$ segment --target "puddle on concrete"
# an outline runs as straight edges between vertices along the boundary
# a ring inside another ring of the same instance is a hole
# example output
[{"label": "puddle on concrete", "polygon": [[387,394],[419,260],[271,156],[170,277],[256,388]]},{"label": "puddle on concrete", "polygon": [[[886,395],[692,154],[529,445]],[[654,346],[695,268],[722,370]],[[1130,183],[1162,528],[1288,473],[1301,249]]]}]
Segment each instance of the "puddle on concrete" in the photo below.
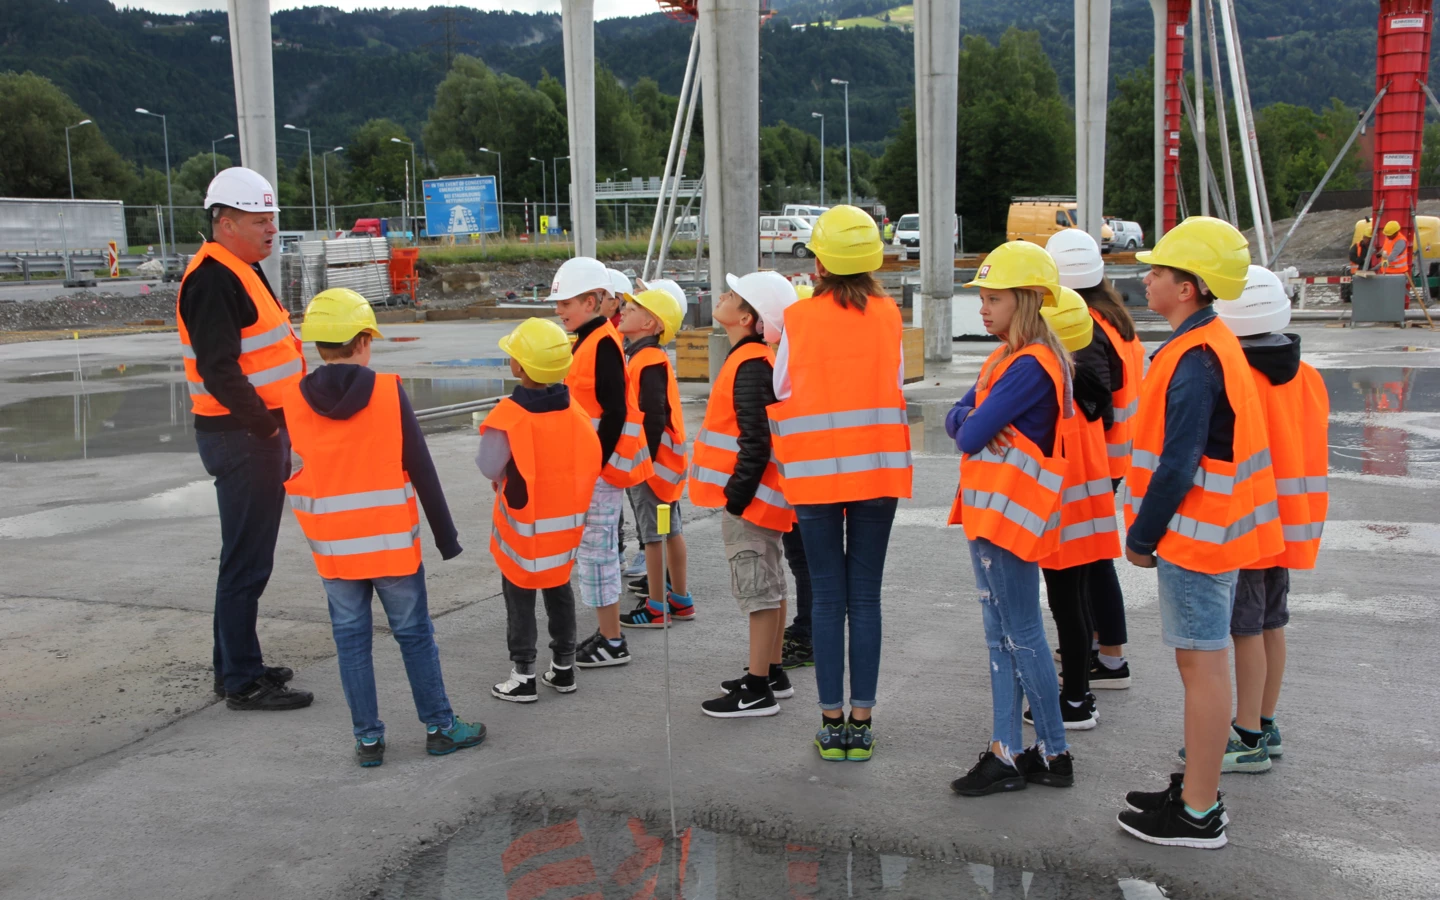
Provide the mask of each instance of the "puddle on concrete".
[{"label": "puddle on concrete", "polygon": [[612,813],[554,808],[519,810],[492,816],[461,829],[450,841],[414,857],[409,867],[388,878],[374,895],[385,900],[415,900],[566,897],[576,900],[628,897],[722,900],[730,898],[795,898],[799,900],[869,897],[983,897],[999,900],[1090,898],[1097,900],[1160,900],[1167,895],[1153,883],[1130,879],[1088,879],[1051,871],[1037,871],[828,848],[816,845],[738,836],[689,827],[673,841],[668,825]]},{"label": "puddle on concrete", "polygon": [[466,358],[432,361],[423,364],[445,367],[474,367],[509,368],[509,356],[499,356],[497,357],[486,357]]},{"label": "puddle on concrete", "polygon": [[10,379],[10,383],[35,383],[107,381],[122,378],[182,371],[182,366],[178,364],[143,363],[143,364],[83,367],[78,370],[74,368],[34,373]]},{"label": "puddle on concrete", "polygon": [[218,515],[213,482],[205,479],[136,500],[87,504],[76,504],[0,519],[0,539],[42,538],[96,530],[136,521]]}]

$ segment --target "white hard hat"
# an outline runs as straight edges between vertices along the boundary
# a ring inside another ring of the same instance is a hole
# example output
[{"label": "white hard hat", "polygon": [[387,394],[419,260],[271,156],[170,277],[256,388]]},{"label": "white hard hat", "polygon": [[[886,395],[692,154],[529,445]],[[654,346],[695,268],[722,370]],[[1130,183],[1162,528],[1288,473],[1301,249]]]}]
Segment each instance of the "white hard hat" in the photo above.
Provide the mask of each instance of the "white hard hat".
[{"label": "white hard hat", "polygon": [[1099,246],[1090,234],[1077,228],[1068,228],[1051,235],[1045,248],[1056,262],[1061,286],[1076,289],[1089,288],[1100,284],[1104,276],[1104,266]]},{"label": "white hard hat", "polygon": [[670,279],[660,278],[647,282],[637,279],[642,290],[663,290],[675,297],[683,309],[687,304],[686,295],[678,283]]},{"label": "white hard hat", "polygon": [[764,339],[769,343],[778,343],[783,330],[785,309],[798,300],[794,286],[782,275],[773,271],[759,271],[738,278],[732,274],[727,274],[726,279],[730,289],[734,291],[759,314],[763,325]]},{"label": "white hard hat", "polygon": [[611,292],[613,283],[608,269],[597,259],[586,257],[576,257],[568,260],[561,265],[554,275],[549,300],[554,301],[570,299],[592,291]]},{"label": "white hard hat", "polygon": [[606,268],[611,280],[610,292],[614,297],[623,301],[627,295],[633,294],[633,286],[631,280],[620,271],[612,268]]},{"label": "white hard hat", "polygon": [[245,212],[279,212],[276,193],[269,181],[257,171],[243,167],[231,167],[219,172],[210,182],[203,207],[207,209],[217,205],[225,206]]},{"label": "white hard hat", "polygon": [[1277,275],[1268,269],[1251,264],[1246,285],[1239,299],[1231,301],[1216,299],[1214,303],[1215,312],[1234,334],[1241,337],[1279,332],[1287,326],[1291,319],[1291,304]]}]

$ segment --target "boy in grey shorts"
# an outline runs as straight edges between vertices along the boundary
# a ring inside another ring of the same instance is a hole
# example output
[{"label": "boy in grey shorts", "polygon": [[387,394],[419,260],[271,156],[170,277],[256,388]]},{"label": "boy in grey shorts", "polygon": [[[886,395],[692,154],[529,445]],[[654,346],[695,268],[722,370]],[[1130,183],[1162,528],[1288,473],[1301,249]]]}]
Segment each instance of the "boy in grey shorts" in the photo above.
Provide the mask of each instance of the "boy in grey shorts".
[{"label": "boy in grey shorts", "polygon": [[1284,628],[1288,623],[1289,568],[1274,565],[1266,569],[1240,569],[1230,628],[1234,643],[1237,690],[1237,715],[1233,729],[1250,752],[1232,761],[1228,753],[1226,759],[1227,771],[1262,772],[1271,768],[1271,760],[1284,754],[1279,730],[1275,723],[1275,713],[1284,672],[1285,646]]}]

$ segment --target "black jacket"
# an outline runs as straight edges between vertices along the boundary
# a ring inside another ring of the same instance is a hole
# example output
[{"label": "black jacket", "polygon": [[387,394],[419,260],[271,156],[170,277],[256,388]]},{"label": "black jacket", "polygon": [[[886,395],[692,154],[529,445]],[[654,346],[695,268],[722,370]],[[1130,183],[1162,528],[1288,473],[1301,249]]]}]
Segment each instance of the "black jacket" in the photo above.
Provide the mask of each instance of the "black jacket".
[{"label": "black jacket", "polygon": [[[461,554],[462,547],[422,431],[402,385],[399,389],[400,423],[402,431],[402,463],[425,513],[441,557],[447,560]],[[330,363],[319,367],[305,376],[300,383],[301,396],[317,414],[335,420],[346,420],[367,407],[373,393],[376,373],[367,367],[349,364]]]},{"label": "black jacket", "polygon": [[[734,471],[724,489],[727,511],[736,516],[742,515],[753,499],[772,455],[767,407],[777,402],[773,386],[773,367],[767,358],[744,361],[737,369],[733,389],[734,409],[739,431],[739,450]],[[749,336],[734,345],[728,353],[733,353],[746,344],[763,342],[759,336]]]},{"label": "black jacket", "polygon": [[[670,410],[668,396],[668,375],[665,366],[657,363],[644,367],[639,374],[639,385],[638,404],[643,417],[643,429],[651,459],[655,460],[662,435],[670,419]],[[647,347],[659,347],[659,339],[652,335],[632,341],[626,348],[627,358],[631,359],[641,350]]]},{"label": "black jacket", "polygon": [[[600,440],[602,465],[612,454],[622,433],[626,414],[626,372],[625,361],[618,348],[610,341],[603,341],[596,349],[595,394],[602,411],[597,432]],[[598,316],[577,329],[576,348],[608,320]]]},{"label": "black jacket", "polygon": [[1113,425],[1114,415],[1109,362],[1106,352],[1109,342],[1101,329],[1096,326],[1092,343],[1071,355],[1075,366],[1073,381],[1073,395],[1075,403],[1088,421],[1101,421],[1106,430]]},{"label": "black jacket", "polygon": [[1240,344],[1250,366],[1262,374],[1275,386],[1287,384],[1297,376],[1301,360],[1301,340],[1297,334],[1270,334],[1239,338]]}]

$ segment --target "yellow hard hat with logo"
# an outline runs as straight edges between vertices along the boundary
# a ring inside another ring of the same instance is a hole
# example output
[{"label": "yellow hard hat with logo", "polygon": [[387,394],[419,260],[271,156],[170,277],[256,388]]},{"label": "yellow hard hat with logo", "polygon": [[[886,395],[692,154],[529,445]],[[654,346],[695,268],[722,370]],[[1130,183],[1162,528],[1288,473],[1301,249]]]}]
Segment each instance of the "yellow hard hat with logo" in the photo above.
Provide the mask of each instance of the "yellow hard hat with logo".
[{"label": "yellow hard hat with logo", "polygon": [[676,298],[667,290],[653,288],[634,295],[630,300],[654,315],[662,323],[663,331],[659,338],[661,345],[671,343],[684,318],[684,309]]},{"label": "yellow hard hat with logo", "polygon": [[1076,352],[1090,345],[1093,338],[1094,321],[1085,302],[1075,290],[1062,286],[1057,304],[1052,307],[1042,307],[1041,314],[1068,352]]},{"label": "yellow hard hat with logo", "polygon": [[551,320],[532,317],[522,322],[509,334],[501,338],[497,343],[501,350],[516,360],[530,378],[542,384],[554,384],[563,380],[570,370],[573,360],[570,340],[563,328]]},{"label": "yellow hard hat with logo", "polygon": [[1247,281],[1251,259],[1247,240],[1235,227],[1220,219],[1206,216],[1191,216],[1166,233],[1152,250],[1136,253],[1136,260],[1142,264],[1169,267],[1189,273],[1201,279],[1217,299],[1236,300],[1243,294]]},{"label": "yellow hard hat with logo", "polygon": [[1054,258],[1043,248],[1033,242],[1017,240],[1002,244],[986,256],[973,279],[963,286],[1001,290],[1019,288],[1035,288],[1047,294],[1041,305],[1048,307],[1056,305],[1060,293],[1059,272]]},{"label": "yellow hard hat with logo", "polygon": [[315,295],[307,306],[301,328],[301,340],[345,344],[362,332],[368,332],[373,338],[384,338],[379,330],[373,309],[368,301],[356,291],[348,288],[330,288]]},{"label": "yellow hard hat with logo", "polygon": [[884,244],[874,219],[862,210],[851,205],[838,205],[821,214],[814,223],[810,240],[806,245],[828,272],[838,275],[849,275],[874,271],[880,268],[883,261]]},{"label": "yellow hard hat with logo", "polygon": [[1397,220],[1390,220],[1385,225],[1383,231],[1386,236],[1395,236],[1400,230],[1400,226]]}]

